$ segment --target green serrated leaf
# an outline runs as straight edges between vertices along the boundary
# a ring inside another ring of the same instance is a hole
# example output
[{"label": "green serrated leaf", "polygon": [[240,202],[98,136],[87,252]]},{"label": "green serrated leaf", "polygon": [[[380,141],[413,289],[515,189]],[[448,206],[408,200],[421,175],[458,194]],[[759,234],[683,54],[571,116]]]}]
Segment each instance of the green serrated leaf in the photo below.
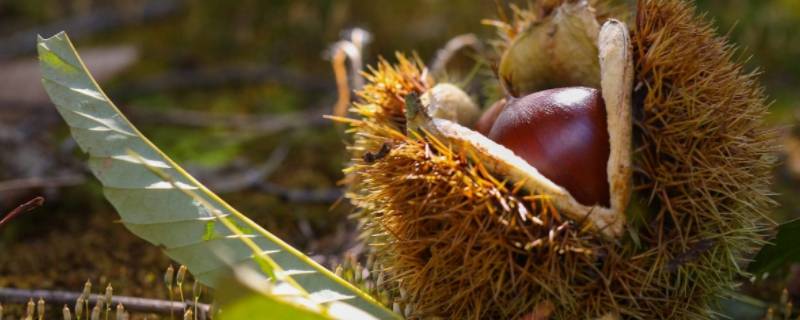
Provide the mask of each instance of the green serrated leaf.
[{"label": "green serrated leaf", "polygon": [[796,262],[800,262],[800,220],[794,220],[780,226],[777,233],[776,238],[771,240],[769,244],[765,245],[750,264],[747,269],[754,274],[762,274],[767,272],[771,272],[789,263]]},{"label": "green serrated leaf", "polygon": [[280,319],[303,320],[326,320],[331,318],[323,316],[323,315],[283,301],[273,296],[254,293],[241,298],[224,306],[224,310],[220,313],[219,318],[223,320],[241,320],[264,319]]},{"label": "green serrated leaf", "polygon": [[[370,297],[262,228],[236,210],[187,173],[146,138],[116,108],[91,76],[74,49],[66,34],[62,32],[48,39],[38,38],[38,49],[44,87],[59,112],[69,126],[73,137],[83,151],[89,154],[89,167],[102,184],[105,196],[117,210],[123,223],[131,232],[155,245],[162,246],[170,257],[187,267],[203,283],[212,286],[222,277],[231,275],[231,266],[242,264],[257,267],[253,252],[241,239],[245,237],[269,254],[269,258],[283,270],[292,273],[292,280],[312,296],[324,295],[357,308],[378,319],[400,318]],[[223,216],[246,234],[237,235],[217,221]],[[190,191],[203,199],[199,202],[185,191]],[[150,169],[157,169],[163,176],[157,174]],[[215,212],[209,212],[208,206],[212,206]]]},{"label": "green serrated leaf", "polygon": [[205,232],[203,236],[203,240],[208,241],[221,238],[220,237],[220,236],[216,231],[216,221],[210,221],[206,223],[206,225]]},{"label": "green serrated leaf", "polygon": [[312,320],[335,319],[369,319],[371,316],[349,305],[336,301],[327,301],[325,297],[319,295],[313,296],[305,296],[296,291],[294,287],[280,282],[273,284],[249,269],[237,268],[233,277],[227,278],[218,286],[217,295],[221,311],[217,316],[223,320],[279,319],[303,319]]}]

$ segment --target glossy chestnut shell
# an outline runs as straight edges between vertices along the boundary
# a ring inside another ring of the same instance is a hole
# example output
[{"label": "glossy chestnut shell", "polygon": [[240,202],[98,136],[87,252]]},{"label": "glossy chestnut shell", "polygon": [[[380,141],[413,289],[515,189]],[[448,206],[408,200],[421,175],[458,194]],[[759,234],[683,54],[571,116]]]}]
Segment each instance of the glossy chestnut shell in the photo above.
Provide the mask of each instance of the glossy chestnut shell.
[{"label": "glossy chestnut shell", "polygon": [[507,104],[499,113],[488,134],[489,138],[510,149],[533,166],[544,176],[567,190],[581,204],[610,206],[610,195],[607,168],[610,150],[605,104],[599,90],[586,87],[568,87],[541,91],[518,98],[509,98]]}]

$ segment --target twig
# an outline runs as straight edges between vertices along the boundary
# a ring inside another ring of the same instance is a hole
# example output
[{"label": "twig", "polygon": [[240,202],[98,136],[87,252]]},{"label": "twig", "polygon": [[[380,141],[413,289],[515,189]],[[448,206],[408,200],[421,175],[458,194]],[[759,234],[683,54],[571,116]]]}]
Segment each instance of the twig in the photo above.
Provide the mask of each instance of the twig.
[{"label": "twig", "polygon": [[130,25],[137,24],[165,17],[175,13],[181,8],[182,1],[170,0],[156,0],[145,3],[136,12],[130,13],[110,6],[92,11],[85,15],[76,16],[31,29],[17,32],[6,38],[0,40],[0,59],[7,59],[35,52],[37,35],[48,36],[63,30],[68,31],[70,36],[73,40],[103,31]]},{"label": "twig", "polygon": [[371,41],[372,35],[366,30],[359,28],[355,28],[342,32],[342,41],[334,45],[334,49],[341,49],[346,55],[350,62],[350,66],[351,82],[353,90],[359,90],[363,87],[365,80],[362,73],[364,68],[363,64],[364,58],[363,52],[367,44]]},{"label": "twig", "polygon": [[[78,292],[42,290],[30,290],[7,288],[0,288],[0,301],[15,303],[24,303],[33,298],[41,298],[50,303],[58,305],[65,304],[73,304],[82,294]],[[114,296],[112,301],[123,304],[126,310],[150,313],[167,314],[172,311],[182,314],[187,307],[195,307],[194,302],[190,301],[183,302],[171,301],[124,296]],[[196,305],[203,317],[208,314],[210,307],[208,304],[198,303]],[[87,302],[93,304],[100,300],[106,300],[103,295],[95,294],[91,294]]]},{"label": "twig", "polygon": [[332,58],[332,65],[336,81],[337,87],[338,98],[333,110],[333,115],[340,117],[345,117],[347,113],[347,109],[350,104],[351,98],[351,91],[348,84],[347,73],[345,65],[346,63],[346,55],[344,50],[336,50]]},{"label": "twig", "polygon": [[[274,150],[263,164],[231,174],[225,174],[221,172],[231,172],[231,168],[218,169],[211,172],[203,172],[197,173],[201,180],[207,183],[211,190],[222,193],[229,193],[247,190],[254,190],[275,196],[284,201],[292,203],[309,203],[313,204],[320,203],[327,204],[336,202],[343,194],[342,190],[335,188],[311,190],[286,188],[277,184],[265,181],[278,168],[288,155],[288,149],[284,144]],[[245,165],[236,165],[236,167],[247,166]]]},{"label": "twig", "polygon": [[[304,111],[283,114],[263,115],[229,114],[170,108],[156,111],[151,108],[139,106],[122,107],[138,123],[176,125],[197,128],[204,128],[213,127],[255,134],[264,135],[300,128],[320,127],[331,125],[333,122],[322,117],[329,112],[328,107],[311,109]],[[32,109],[48,109],[41,112],[43,116],[53,116],[57,115],[54,111],[50,114],[53,105],[38,103],[14,103],[15,108],[4,110],[3,114],[9,113],[13,115],[17,112],[21,115],[29,114]],[[6,101],[0,100],[0,106]]]},{"label": "twig", "polygon": [[464,34],[455,37],[449,40],[444,47],[437,51],[437,54],[430,65],[431,73],[434,74],[438,74],[442,73],[450,60],[454,57],[457,52],[466,48],[472,48],[480,54],[484,53],[484,44],[473,34]]},{"label": "twig", "polygon": [[[355,91],[360,90],[363,86],[365,81],[362,73],[363,69],[363,50],[365,45],[370,41],[371,35],[365,30],[358,28],[344,32],[342,36],[343,39],[337,42],[332,46],[331,51],[332,65],[336,79],[338,98],[333,110],[333,114],[340,117],[346,116],[347,108],[351,101],[351,90]],[[346,69],[346,61],[350,61],[350,78],[348,81],[348,75]]]},{"label": "twig", "polygon": [[0,228],[5,224],[13,219],[23,213],[29,212],[43,205],[45,200],[43,197],[39,196],[17,207],[7,214],[5,216],[0,222]]},{"label": "twig", "polygon": [[327,204],[336,202],[343,195],[343,191],[337,188],[319,189],[314,190],[294,189],[287,188],[270,182],[262,182],[255,185],[255,188],[260,191],[279,197],[281,200],[292,203],[316,203]]},{"label": "twig", "polygon": [[242,172],[223,177],[218,176],[213,176],[203,177],[203,180],[209,181],[210,188],[216,192],[222,193],[235,192],[250,187],[259,183],[265,179],[278,169],[289,153],[287,145],[279,145],[270,155],[267,160],[262,164]]},{"label": "twig", "polygon": [[143,79],[139,81],[124,84],[120,87],[125,89],[112,90],[109,95],[117,99],[125,99],[157,92],[187,90],[194,90],[227,86],[245,85],[272,82],[278,83],[297,90],[318,94],[332,91],[333,87],[329,81],[307,75],[296,71],[273,65],[259,65],[255,66],[239,66],[208,70],[183,70]]},{"label": "twig", "polygon": [[291,129],[312,127],[329,125],[331,122],[323,118],[326,108],[319,108],[301,112],[273,115],[257,115],[223,114],[189,110],[172,109],[157,111],[152,111],[145,108],[129,108],[129,113],[135,118],[141,119],[141,123],[178,125],[202,128],[214,127],[263,135],[267,135]]},{"label": "twig", "polygon": [[338,188],[327,188],[312,190],[288,188],[271,182],[265,181],[270,174],[277,168],[277,164],[286,156],[279,148],[270,157],[265,163],[254,168],[227,175],[220,172],[230,171],[229,167],[206,173],[198,173],[197,176],[208,185],[210,189],[216,192],[225,193],[241,192],[247,190],[252,190],[277,197],[282,201],[292,203],[315,204],[328,204],[336,202],[343,195],[343,191]]},{"label": "twig", "polygon": [[49,178],[36,177],[10,180],[0,181],[0,193],[16,190],[39,188],[50,188],[65,187],[79,185],[85,182],[85,177],[82,175],[73,174],[75,175],[67,175],[59,177]]}]

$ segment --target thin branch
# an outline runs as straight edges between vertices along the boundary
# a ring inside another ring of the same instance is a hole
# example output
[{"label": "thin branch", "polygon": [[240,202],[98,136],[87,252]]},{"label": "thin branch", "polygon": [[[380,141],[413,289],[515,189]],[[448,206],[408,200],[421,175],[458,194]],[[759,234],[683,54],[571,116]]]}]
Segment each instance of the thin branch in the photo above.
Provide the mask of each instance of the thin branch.
[{"label": "thin branch", "polygon": [[343,31],[341,36],[343,40],[334,45],[334,50],[342,50],[346,55],[350,62],[350,66],[351,82],[353,90],[359,90],[363,87],[365,80],[362,73],[364,69],[364,48],[371,42],[372,36],[367,30],[359,28],[352,29]]},{"label": "thin branch", "polygon": [[73,40],[95,34],[100,32],[159,19],[177,13],[182,6],[182,1],[170,0],[154,0],[146,3],[137,8],[136,12],[125,12],[121,9],[110,6],[94,10],[85,15],[80,15],[53,22],[49,24],[31,29],[17,32],[8,37],[0,40],[0,59],[7,59],[36,52],[36,35],[49,36],[66,29]]},{"label": "thin branch", "polygon": [[[40,290],[29,290],[9,288],[0,288],[0,301],[15,303],[24,303],[31,299],[36,299],[41,298],[50,303],[58,305],[64,304],[71,305],[82,295],[80,292]],[[127,310],[139,312],[163,314],[168,314],[171,312],[182,314],[186,308],[195,306],[194,302],[190,301],[183,302],[123,296],[113,296],[112,300],[114,304],[121,303]],[[210,307],[208,304],[198,303],[196,308],[201,312],[200,318],[204,317],[208,314]],[[105,295],[91,294],[88,300],[89,304],[95,304],[100,300],[105,300]]]},{"label": "thin branch", "polygon": [[322,204],[329,204],[337,201],[343,196],[343,191],[337,188],[317,189],[312,190],[298,189],[292,189],[268,182],[262,182],[255,185],[256,190],[276,196],[284,201],[292,203],[300,203],[311,204],[315,203]]},{"label": "thin branch", "polygon": [[[338,188],[308,189],[302,189],[288,188],[265,180],[278,167],[273,167],[272,158],[263,164],[248,170],[227,175],[219,173],[229,171],[228,169],[222,169],[206,174],[198,174],[199,180],[204,181],[208,185],[211,190],[221,193],[228,193],[239,192],[247,190],[252,190],[277,197],[282,201],[291,203],[314,204],[329,204],[334,203],[342,197],[343,191]],[[271,158],[277,154],[274,152]],[[284,157],[278,154],[279,157]]]},{"label": "thin branch", "polygon": [[[311,204],[328,204],[336,202],[343,194],[342,189],[332,188],[312,190],[287,188],[277,184],[266,181],[273,172],[278,169],[288,155],[288,149],[284,144],[275,149],[264,163],[244,170],[237,168],[249,166],[241,163],[234,168],[229,167],[206,172],[195,172],[197,177],[208,185],[211,190],[221,193],[229,193],[247,190],[255,190],[276,197],[285,202]],[[225,175],[224,172],[234,172]]]},{"label": "thin branch", "polygon": [[362,73],[364,69],[363,65],[364,55],[364,50],[366,46],[372,40],[372,36],[370,32],[364,29],[358,28],[354,28],[348,32],[350,40],[359,50],[358,60],[351,56],[351,72],[353,75],[353,86],[355,90],[359,90],[363,87],[365,80]]},{"label": "thin branch", "polygon": [[431,73],[435,75],[443,72],[450,61],[458,52],[466,48],[472,48],[481,55],[484,51],[484,45],[475,34],[464,34],[455,37],[449,40],[444,47],[437,51],[437,54],[430,65]]},{"label": "thin branch", "polygon": [[[174,125],[196,128],[205,128],[214,127],[233,131],[263,135],[268,135],[288,130],[303,128],[330,126],[333,122],[322,117],[330,112],[328,107],[316,108],[296,112],[280,114],[260,114],[256,115],[242,114],[219,113],[171,108],[156,110],[152,108],[140,106],[127,106],[122,108],[138,123]],[[57,115],[51,104],[39,103],[17,103],[0,99],[0,106],[6,104],[13,104],[15,108],[9,108],[1,113],[22,116],[30,113],[34,108],[44,116],[53,116]]]},{"label": "thin branch", "polygon": [[65,176],[49,178],[37,177],[0,181],[0,193],[18,190],[40,188],[53,188],[74,186],[82,184],[86,181],[86,178],[82,175],[75,174],[65,175]]},{"label": "thin branch", "polygon": [[[204,181],[209,181],[210,189],[220,193],[226,193],[239,191],[250,187],[259,183],[271,175],[274,171],[278,169],[287,156],[289,148],[285,145],[279,145],[270,155],[267,160],[262,164],[237,173],[225,176],[224,177],[217,173],[212,173],[200,179]],[[219,173],[221,170],[217,170]]]},{"label": "thin branch", "polygon": [[141,123],[178,125],[201,128],[213,127],[263,135],[268,135],[292,129],[314,127],[329,125],[331,122],[323,118],[327,108],[319,108],[306,111],[285,114],[269,115],[253,115],[212,113],[200,111],[176,109],[171,109],[155,111],[144,108],[128,108],[129,113],[135,118],[141,119]]},{"label": "thin branch", "polygon": [[43,205],[45,200],[43,197],[39,196],[21,205],[14,209],[3,217],[0,221],[0,227],[1,227],[16,217],[23,213],[29,212]]},{"label": "thin branch", "polygon": [[126,99],[154,93],[169,91],[211,89],[226,86],[231,86],[257,84],[273,82],[304,92],[312,92],[316,94],[333,91],[333,85],[328,81],[280,66],[268,65],[252,65],[248,66],[234,66],[215,69],[185,70],[168,73],[120,85],[120,89],[112,90],[109,95],[117,99]]},{"label": "thin branch", "polygon": [[[363,86],[365,81],[362,73],[363,69],[363,52],[364,46],[369,43],[371,37],[370,33],[363,29],[357,28],[344,32],[341,40],[333,44],[330,50],[332,61],[332,65],[336,80],[338,95],[338,99],[334,107],[333,114],[340,117],[346,116],[347,108],[351,101],[351,91],[359,91]],[[350,80],[348,76],[346,69],[346,61],[350,60]]]},{"label": "thin branch", "polygon": [[332,65],[336,81],[338,96],[337,101],[333,109],[333,115],[340,117],[345,117],[347,113],[347,108],[349,107],[351,100],[351,91],[348,83],[346,67],[346,55],[344,50],[336,50],[332,58]]}]

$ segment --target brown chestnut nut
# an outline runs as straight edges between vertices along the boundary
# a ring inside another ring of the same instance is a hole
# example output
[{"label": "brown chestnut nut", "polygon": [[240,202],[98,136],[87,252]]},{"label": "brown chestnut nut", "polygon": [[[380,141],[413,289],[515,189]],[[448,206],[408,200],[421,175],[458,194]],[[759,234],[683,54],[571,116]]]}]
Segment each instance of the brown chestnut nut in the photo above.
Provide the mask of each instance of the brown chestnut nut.
[{"label": "brown chestnut nut", "polygon": [[581,204],[610,206],[610,195],[607,168],[610,150],[605,104],[600,92],[596,89],[585,87],[568,87],[542,91],[527,95],[520,98],[511,98],[499,114],[487,137],[507,147],[529,163],[547,178],[566,189]]}]

